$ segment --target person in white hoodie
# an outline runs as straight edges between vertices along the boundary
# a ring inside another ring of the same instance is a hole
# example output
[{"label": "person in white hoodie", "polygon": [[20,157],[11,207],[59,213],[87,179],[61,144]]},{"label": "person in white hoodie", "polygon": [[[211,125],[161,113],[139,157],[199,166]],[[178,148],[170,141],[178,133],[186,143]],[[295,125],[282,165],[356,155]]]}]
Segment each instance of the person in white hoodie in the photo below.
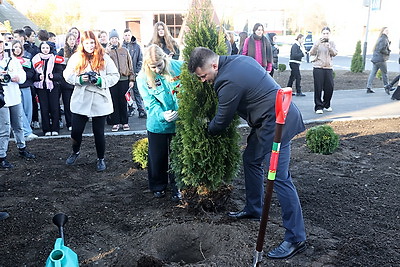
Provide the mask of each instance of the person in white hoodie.
[{"label": "person in white hoodie", "polygon": [[11,54],[11,43],[5,43],[3,35],[0,38],[0,81],[3,92],[5,104],[4,106],[0,108],[0,169],[8,169],[13,168],[12,164],[8,162],[6,158],[7,154],[11,128],[13,129],[14,134],[20,156],[27,159],[32,159],[36,157],[26,150],[26,146],[25,141],[22,124],[23,122],[23,109],[21,101],[21,92],[19,88],[19,84],[23,84],[26,80],[26,74],[18,60]]}]

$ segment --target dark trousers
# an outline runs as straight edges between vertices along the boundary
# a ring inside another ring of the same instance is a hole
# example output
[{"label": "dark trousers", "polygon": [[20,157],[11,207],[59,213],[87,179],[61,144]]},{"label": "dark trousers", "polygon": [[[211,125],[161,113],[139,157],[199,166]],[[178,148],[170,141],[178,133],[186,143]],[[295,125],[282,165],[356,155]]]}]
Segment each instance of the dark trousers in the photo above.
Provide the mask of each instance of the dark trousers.
[{"label": "dark trousers", "polygon": [[[100,116],[98,117],[92,117],[92,131],[93,131],[97,156],[100,160],[104,158],[105,150],[105,142],[104,131],[106,116]],[[78,114],[72,113],[72,132],[71,130],[72,147],[74,154],[81,150],[80,149],[82,141],[82,137],[88,118],[87,116]]]},{"label": "dark trousers", "polygon": [[42,129],[44,133],[48,132],[52,132],[54,131],[59,132],[59,119],[60,115],[59,104],[59,87],[55,86],[52,90],[46,89],[37,89],[37,93],[39,98],[41,115],[42,125]]},{"label": "dark trousers", "polygon": [[39,122],[38,105],[37,98],[36,100],[37,92],[38,88],[37,90],[34,86],[31,87],[32,103],[32,121]]},{"label": "dark trousers", "polygon": [[[72,124],[71,119],[72,121],[72,114],[70,108],[70,102],[73,91],[73,90],[67,88],[61,87],[61,95],[63,103],[64,109],[64,114],[67,127],[70,127]],[[61,116],[60,117],[61,119]]]},{"label": "dark trousers", "polygon": [[[314,101],[315,105],[314,110],[321,110],[325,108],[329,108],[331,105],[331,101],[333,93],[334,85],[333,74],[333,70],[331,69],[313,68],[314,88]],[[323,92],[323,98],[321,101],[322,93]]]},{"label": "dark trousers", "polygon": [[300,94],[301,93],[301,79],[300,68],[300,64],[291,62],[290,61],[289,65],[291,69],[291,72],[287,86],[292,88],[293,84],[294,80],[295,81],[296,89],[296,93]]},{"label": "dark trousers", "polygon": [[144,110],[144,106],[142,98],[140,94],[137,86],[137,82],[135,82],[133,88],[130,90],[132,91],[135,103],[136,103],[137,109],[139,112],[143,112]]},{"label": "dark trousers", "polygon": [[129,80],[125,80],[127,81],[119,81],[117,84],[110,88],[110,91],[112,99],[114,111],[110,116],[110,120],[111,124],[115,125],[118,124],[127,124],[128,122],[127,102],[125,96],[126,93],[129,87]]},{"label": "dark trousers", "polygon": [[165,190],[169,181],[174,190],[175,184],[175,179],[173,174],[169,172],[169,160],[170,144],[172,137],[176,134],[167,134],[153,133],[148,131],[149,150],[148,151],[148,171],[149,187],[152,192]]},{"label": "dark trousers", "polygon": [[[253,129],[247,139],[247,146],[243,154],[243,160],[245,180],[246,196],[246,205],[244,210],[255,216],[261,216],[263,204],[264,192],[264,172],[263,163],[266,163],[265,166],[269,166],[272,147],[271,141],[264,138],[268,131],[263,128]],[[283,225],[286,230],[284,240],[290,242],[295,242],[304,241],[306,237],[303,217],[299,198],[291,176],[289,171],[290,155],[290,142],[281,145],[276,175],[276,179],[274,183],[274,190],[276,193],[281,207],[282,215]]]}]

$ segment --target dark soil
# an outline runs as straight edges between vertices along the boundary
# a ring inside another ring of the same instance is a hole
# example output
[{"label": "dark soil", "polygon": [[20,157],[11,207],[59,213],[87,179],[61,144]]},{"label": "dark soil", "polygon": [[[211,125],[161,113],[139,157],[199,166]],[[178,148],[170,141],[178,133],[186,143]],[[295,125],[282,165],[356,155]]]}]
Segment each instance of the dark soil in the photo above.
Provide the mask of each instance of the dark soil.
[{"label": "dark soil", "polygon": [[[8,158],[16,167],[10,171],[0,171],[0,210],[10,212],[10,218],[0,222],[0,266],[43,266],[59,234],[51,219],[57,213],[62,212],[70,216],[64,230],[66,245],[76,252],[81,266],[251,266],[259,225],[256,221],[227,219],[226,212],[244,207],[244,181],[241,171],[233,183],[233,190],[224,210],[216,212],[193,213],[169,200],[170,192],[165,199],[154,199],[148,189],[146,170],[135,169],[130,153],[133,142],[143,136],[132,135],[128,136],[106,136],[107,145],[106,160],[109,168],[103,173],[95,172],[95,151],[93,137],[84,137],[82,153],[75,166],[65,166],[65,160],[71,150],[69,138],[36,139],[28,143],[30,151],[36,154],[37,159],[28,161],[19,158],[14,143],[10,143]],[[305,144],[305,132],[293,139],[291,170],[302,203],[308,240],[306,251],[288,260],[269,260],[265,255],[263,262],[267,266],[398,266],[400,259],[400,200],[398,156],[400,135],[400,119],[384,119],[344,122],[329,123],[340,136],[340,148],[330,156],[311,153]],[[282,242],[284,230],[281,224],[279,205],[274,195],[266,237],[264,251],[268,251]],[[241,128],[244,139],[249,129]]]}]

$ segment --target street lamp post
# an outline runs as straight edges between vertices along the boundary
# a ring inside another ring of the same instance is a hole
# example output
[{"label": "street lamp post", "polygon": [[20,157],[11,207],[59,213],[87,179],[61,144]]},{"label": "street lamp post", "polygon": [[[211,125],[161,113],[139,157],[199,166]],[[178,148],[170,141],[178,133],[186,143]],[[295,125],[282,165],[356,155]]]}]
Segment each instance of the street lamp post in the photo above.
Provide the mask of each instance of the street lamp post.
[{"label": "street lamp post", "polygon": [[371,10],[371,0],[367,0],[363,2],[367,5],[368,9],[368,14],[366,28],[365,38],[363,50],[363,71],[365,70],[366,58],[367,45],[367,41],[369,29],[370,14]]}]

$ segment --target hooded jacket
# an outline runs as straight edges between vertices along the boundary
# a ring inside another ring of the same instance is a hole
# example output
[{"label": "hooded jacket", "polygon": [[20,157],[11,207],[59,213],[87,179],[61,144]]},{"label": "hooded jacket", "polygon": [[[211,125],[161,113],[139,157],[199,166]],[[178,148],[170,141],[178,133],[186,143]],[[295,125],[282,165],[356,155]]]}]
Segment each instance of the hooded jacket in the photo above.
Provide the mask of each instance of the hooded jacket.
[{"label": "hooded jacket", "polygon": [[135,76],[133,72],[132,60],[130,55],[127,49],[123,47],[121,47],[119,43],[118,45],[115,49],[111,47],[111,49],[107,48],[106,51],[111,58],[114,62],[117,68],[120,75],[120,80],[124,80],[135,81]]},{"label": "hooded jacket", "polygon": [[140,47],[138,43],[137,45],[136,39],[133,35],[130,42],[123,42],[122,47],[126,48],[128,50],[132,60],[133,70],[136,75],[139,73],[142,67],[143,61],[143,55]]},{"label": "hooded jacket", "polygon": [[384,62],[388,60],[391,51],[390,48],[389,50],[390,42],[387,35],[386,34],[382,34],[381,37],[379,37],[374,50],[371,60],[371,62],[376,63],[380,62]]}]

